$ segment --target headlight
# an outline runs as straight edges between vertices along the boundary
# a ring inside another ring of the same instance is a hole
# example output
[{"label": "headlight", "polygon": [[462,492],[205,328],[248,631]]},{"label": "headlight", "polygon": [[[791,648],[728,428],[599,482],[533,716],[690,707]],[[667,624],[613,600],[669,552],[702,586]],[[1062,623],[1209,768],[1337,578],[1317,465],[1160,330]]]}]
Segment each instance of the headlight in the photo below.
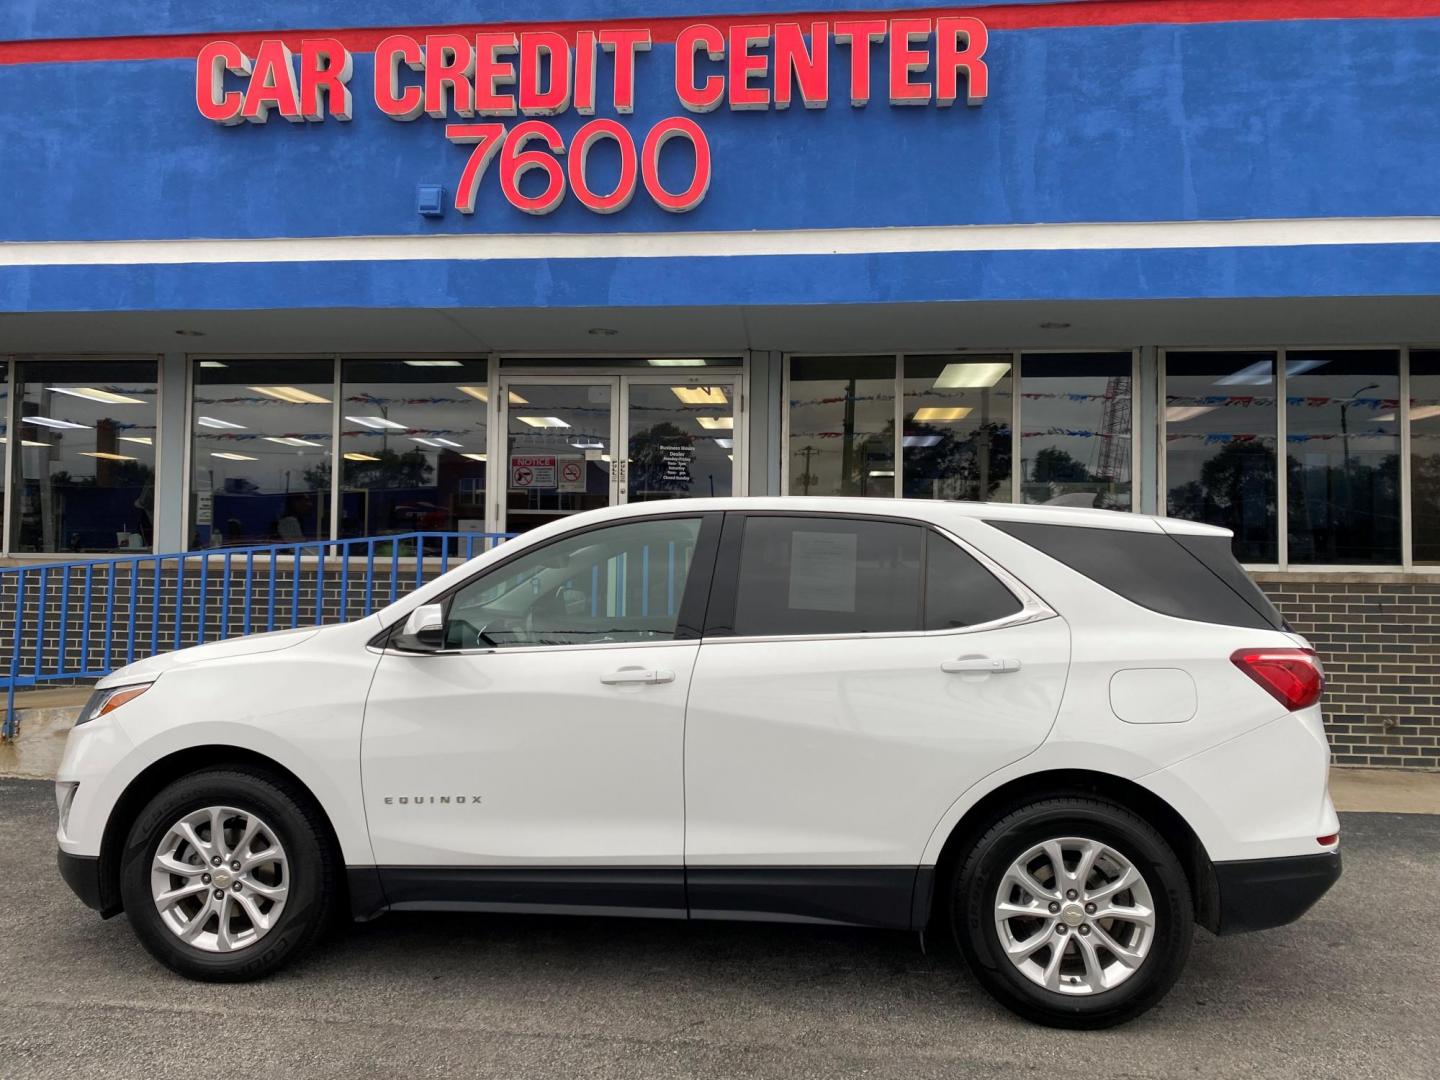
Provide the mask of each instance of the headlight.
[{"label": "headlight", "polygon": [[152,682],[94,691],[82,710],[76,722],[78,726],[96,718],[107,714],[141,695],[151,687]]}]

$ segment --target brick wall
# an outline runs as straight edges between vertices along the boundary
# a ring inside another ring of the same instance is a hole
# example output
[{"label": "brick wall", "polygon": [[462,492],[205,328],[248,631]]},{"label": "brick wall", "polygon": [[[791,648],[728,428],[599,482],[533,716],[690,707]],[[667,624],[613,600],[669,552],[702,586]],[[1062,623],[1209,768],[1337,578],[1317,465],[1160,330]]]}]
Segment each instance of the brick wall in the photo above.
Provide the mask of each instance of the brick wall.
[{"label": "brick wall", "polygon": [[1440,769],[1440,575],[1285,573],[1255,574],[1262,587],[1296,630],[1310,640],[1322,657],[1328,680],[1325,702],[1326,725],[1337,765]]}]

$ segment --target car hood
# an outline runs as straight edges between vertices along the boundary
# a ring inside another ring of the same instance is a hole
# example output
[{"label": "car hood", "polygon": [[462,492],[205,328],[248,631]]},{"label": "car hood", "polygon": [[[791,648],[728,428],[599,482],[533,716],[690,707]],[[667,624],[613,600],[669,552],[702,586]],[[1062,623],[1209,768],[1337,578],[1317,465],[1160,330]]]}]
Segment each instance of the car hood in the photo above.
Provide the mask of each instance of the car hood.
[{"label": "car hood", "polygon": [[320,633],[321,627],[304,627],[257,634],[188,648],[147,658],[121,668],[102,679],[97,686],[103,688],[152,679],[167,671],[209,661],[275,652],[296,646]]}]

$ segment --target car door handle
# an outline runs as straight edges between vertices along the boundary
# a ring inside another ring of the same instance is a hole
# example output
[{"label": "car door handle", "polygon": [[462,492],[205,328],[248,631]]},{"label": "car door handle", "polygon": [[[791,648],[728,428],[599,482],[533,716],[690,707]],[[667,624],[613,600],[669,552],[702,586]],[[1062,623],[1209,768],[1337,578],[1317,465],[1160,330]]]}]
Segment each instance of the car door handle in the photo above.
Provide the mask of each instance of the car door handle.
[{"label": "car door handle", "polygon": [[1006,658],[973,657],[941,662],[941,671],[948,673],[991,673],[998,674],[1014,672],[1020,669],[1021,663],[1018,659]]},{"label": "car door handle", "polygon": [[607,685],[652,684],[669,683],[675,681],[675,672],[664,669],[644,669],[636,667],[627,667],[601,676],[600,681]]}]

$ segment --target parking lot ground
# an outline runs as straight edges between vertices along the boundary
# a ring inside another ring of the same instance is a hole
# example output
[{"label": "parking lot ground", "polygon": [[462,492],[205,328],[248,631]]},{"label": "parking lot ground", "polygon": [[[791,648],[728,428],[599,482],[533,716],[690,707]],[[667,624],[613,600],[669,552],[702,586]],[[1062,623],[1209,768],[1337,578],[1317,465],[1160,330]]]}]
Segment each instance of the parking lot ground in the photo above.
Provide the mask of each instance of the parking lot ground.
[{"label": "parking lot ground", "polygon": [[1054,1079],[1263,1077],[1407,1080],[1440,1076],[1440,816],[1344,814],[1345,877],[1301,923],[1267,933],[1219,940],[1199,932],[1187,972],[1161,1007],[1126,1027],[1099,1033],[1067,1033],[1028,1026],[992,1004],[942,942],[922,954],[915,935],[813,927],[454,915],[391,916],[345,932],[268,982],[230,987],[190,983],[161,969],[139,948],[122,916],[104,923],[75,899],[54,872],[52,787],[34,781],[0,780],[0,1078],[48,1077],[404,1078],[755,1077],[1039,1077]]}]

